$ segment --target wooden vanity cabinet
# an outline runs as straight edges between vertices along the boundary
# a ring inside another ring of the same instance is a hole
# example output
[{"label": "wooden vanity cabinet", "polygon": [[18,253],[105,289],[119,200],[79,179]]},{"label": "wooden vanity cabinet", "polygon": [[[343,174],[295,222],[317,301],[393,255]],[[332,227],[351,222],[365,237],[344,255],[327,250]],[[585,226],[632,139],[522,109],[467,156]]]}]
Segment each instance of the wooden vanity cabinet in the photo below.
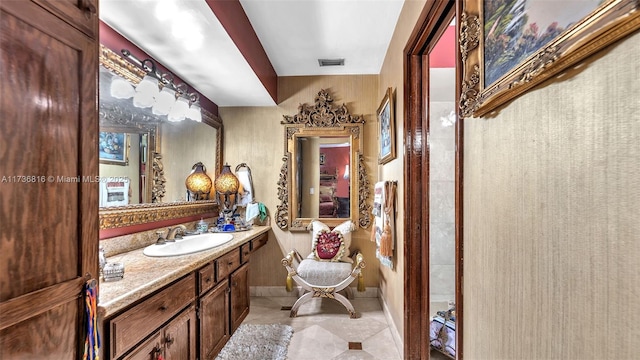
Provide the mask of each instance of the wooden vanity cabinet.
[{"label": "wooden vanity cabinet", "polygon": [[197,359],[196,350],[196,314],[195,307],[191,306],[159,330],[150,338],[142,344],[136,347],[130,354],[126,355],[123,359],[128,360],[152,360],[159,359],[160,356],[165,359],[176,359],[193,360]]},{"label": "wooden vanity cabinet", "polygon": [[200,341],[200,359],[214,359],[219,352],[230,338],[231,334],[229,326],[229,305],[230,301],[229,294],[229,281],[225,279],[221,282],[213,289],[200,298],[198,307],[199,319]]},{"label": "wooden vanity cabinet", "polygon": [[250,305],[249,278],[249,256],[256,249],[254,239],[263,246],[268,234],[262,234],[237,247],[144,299],[111,319],[106,320],[105,327],[109,353],[105,358],[110,359],[144,360],[167,359],[214,359],[249,313]]},{"label": "wooden vanity cabinet", "polygon": [[[192,305],[196,297],[195,274],[189,274],[173,284],[166,287],[150,297],[109,321],[110,349],[111,358],[119,358],[135,345],[149,335],[157,331],[161,333],[177,320],[174,320],[163,328],[160,327],[191,304],[191,309],[187,310],[187,317],[193,317],[191,324],[194,330],[187,332],[194,339],[192,352],[195,357],[195,310]],[[169,334],[169,337],[161,336],[160,346],[165,348],[165,344],[171,345],[171,339],[177,338],[175,334]],[[192,341],[181,339],[179,343]],[[134,354],[143,350],[135,349]],[[146,343],[140,346],[146,349]]]},{"label": "wooden vanity cabinet", "polygon": [[199,270],[201,289],[206,287],[206,280],[211,272],[210,268],[215,269],[217,284],[214,289],[201,295],[199,303],[200,355],[202,359],[214,359],[233,333],[249,313],[249,300],[248,263],[242,264],[242,259],[248,259],[246,252],[250,243],[246,243],[222,256],[214,261],[214,266],[208,265]]},{"label": "wooden vanity cabinet", "polygon": [[231,333],[233,333],[247,316],[249,312],[250,304],[249,281],[248,273],[249,271],[249,264],[245,263],[231,275],[230,281],[230,307]]}]

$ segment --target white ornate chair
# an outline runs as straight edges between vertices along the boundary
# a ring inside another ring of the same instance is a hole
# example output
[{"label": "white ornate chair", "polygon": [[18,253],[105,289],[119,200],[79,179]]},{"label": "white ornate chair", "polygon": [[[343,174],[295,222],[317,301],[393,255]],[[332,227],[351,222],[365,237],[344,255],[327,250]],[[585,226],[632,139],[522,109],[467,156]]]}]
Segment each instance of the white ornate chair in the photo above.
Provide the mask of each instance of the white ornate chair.
[{"label": "white ornate chair", "polygon": [[342,290],[346,291],[348,297],[353,297],[349,285],[358,277],[358,291],[364,291],[363,276],[361,270],[366,266],[362,253],[354,253],[355,265],[349,255],[350,233],[355,227],[351,221],[345,222],[331,230],[319,221],[312,221],[310,228],[312,228],[312,253],[304,259],[298,251],[294,249],[288,253],[286,257],[282,259],[282,264],[287,270],[287,291],[293,291],[293,282],[299,285],[304,293],[292,306],[290,317],[296,317],[298,310],[302,304],[314,298],[328,298],[338,300],[347,310],[351,318],[357,317],[354,307],[349,299],[338,292]]}]

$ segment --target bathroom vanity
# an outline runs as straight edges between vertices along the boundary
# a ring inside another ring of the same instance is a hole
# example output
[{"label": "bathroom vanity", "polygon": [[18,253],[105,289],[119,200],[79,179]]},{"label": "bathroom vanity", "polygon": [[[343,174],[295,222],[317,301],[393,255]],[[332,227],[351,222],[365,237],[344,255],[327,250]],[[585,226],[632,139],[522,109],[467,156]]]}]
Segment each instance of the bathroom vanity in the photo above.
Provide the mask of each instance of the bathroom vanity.
[{"label": "bathroom vanity", "polygon": [[249,311],[249,291],[248,270],[250,255],[267,243],[269,226],[255,226],[252,230],[233,233],[234,239],[221,246],[189,255],[169,257],[146,257],[141,249],[110,257],[109,261],[125,263],[125,275],[121,281],[100,283],[99,314],[102,321],[103,358],[108,359],[177,359],[213,359],[247,315]]}]

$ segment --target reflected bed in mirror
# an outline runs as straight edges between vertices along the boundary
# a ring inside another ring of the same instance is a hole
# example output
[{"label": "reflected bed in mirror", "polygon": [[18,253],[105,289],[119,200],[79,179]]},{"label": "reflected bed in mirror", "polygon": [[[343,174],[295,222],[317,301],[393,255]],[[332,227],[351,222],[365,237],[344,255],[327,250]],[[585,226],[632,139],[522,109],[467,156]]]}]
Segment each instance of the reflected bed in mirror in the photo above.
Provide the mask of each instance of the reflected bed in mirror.
[{"label": "reflected bed in mirror", "polygon": [[222,145],[221,120],[203,108],[201,122],[186,120],[178,122],[168,122],[167,116],[155,115],[150,108],[135,107],[131,98],[117,98],[112,96],[111,87],[112,81],[126,81],[135,86],[144,77],[144,71],[130,63],[108,48],[100,46],[99,107],[101,150],[99,173],[101,178],[100,211],[100,230],[184,217],[213,212],[215,208],[215,200],[188,201],[185,180],[192,170],[193,163],[202,162],[208,169],[207,173],[212,179],[222,168],[221,154]]},{"label": "reflected bed in mirror", "polygon": [[350,115],[345,105],[333,107],[331,97],[324,89],[317,94],[315,106],[301,105],[298,114],[284,117],[286,149],[279,185],[279,197],[281,201],[276,218],[277,225],[282,229],[297,230],[305,230],[312,220],[320,218],[329,226],[335,226],[349,219],[365,228],[370,226],[370,207],[367,203],[370,185],[364,165],[361,138],[364,120],[362,116]]}]

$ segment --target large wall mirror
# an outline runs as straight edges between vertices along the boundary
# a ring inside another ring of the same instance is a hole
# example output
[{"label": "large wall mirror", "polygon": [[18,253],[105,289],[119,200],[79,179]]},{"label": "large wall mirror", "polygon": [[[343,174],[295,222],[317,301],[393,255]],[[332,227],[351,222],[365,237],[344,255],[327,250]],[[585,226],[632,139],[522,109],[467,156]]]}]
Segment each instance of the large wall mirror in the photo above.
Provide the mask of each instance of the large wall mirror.
[{"label": "large wall mirror", "polygon": [[350,115],[345,106],[335,108],[331,105],[332,99],[324,89],[318,93],[315,106],[302,105],[298,114],[294,116],[285,116],[285,144],[286,152],[282,169],[279,193],[281,202],[276,219],[280,228],[292,230],[304,230],[313,219],[318,219],[330,226],[335,226],[349,219],[364,228],[370,225],[369,213],[370,209],[366,202],[369,192],[369,184],[363,162],[361,138],[363,133],[364,117]]},{"label": "large wall mirror", "polygon": [[131,98],[119,98],[111,92],[115,82],[124,81],[136,85],[146,73],[106,47],[101,45],[99,83],[99,127],[100,229],[107,229],[215,212],[215,202],[211,200],[187,201],[185,181],[195,163],[200,162],[206,165],[208,174],[213,179],[222,169],[222,122],[218,117],[203,109],[201,122],[186,120],[178,122],[168,122],[165,116],[154,115],[151,109],[135,107]]}]

